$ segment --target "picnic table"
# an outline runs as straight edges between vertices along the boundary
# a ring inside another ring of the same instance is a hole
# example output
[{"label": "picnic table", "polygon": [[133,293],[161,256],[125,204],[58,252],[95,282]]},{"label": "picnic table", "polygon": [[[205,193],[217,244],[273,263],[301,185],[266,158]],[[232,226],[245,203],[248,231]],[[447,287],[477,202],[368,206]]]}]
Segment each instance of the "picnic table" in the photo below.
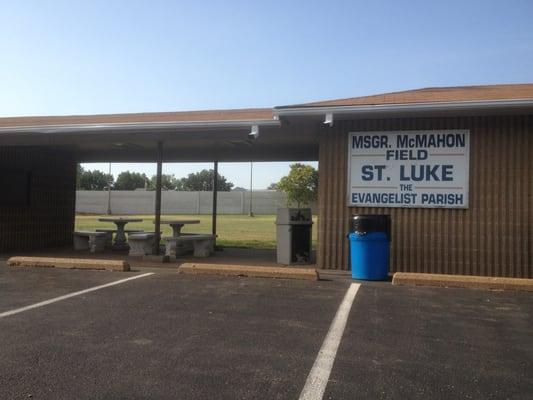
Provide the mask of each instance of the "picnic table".
[{"label": "picnic table", "polygon": [[172,227],[173,233],[173,237],[177,237],[181,236],[181,230],[185,224],[198,224],[202,221],[198,220],[163,220],[159,223],[169,225]]},{"label": "picnic table", "polygon": [[129,248],[126,240],[125,231],[125,225],[131,222],[141,222],[144,220],[140,218],[109,217],[98,218],[100,222],[111,222],[115,224],[117,228],[117,230],[113,246],[113,248],[121,250]]}]

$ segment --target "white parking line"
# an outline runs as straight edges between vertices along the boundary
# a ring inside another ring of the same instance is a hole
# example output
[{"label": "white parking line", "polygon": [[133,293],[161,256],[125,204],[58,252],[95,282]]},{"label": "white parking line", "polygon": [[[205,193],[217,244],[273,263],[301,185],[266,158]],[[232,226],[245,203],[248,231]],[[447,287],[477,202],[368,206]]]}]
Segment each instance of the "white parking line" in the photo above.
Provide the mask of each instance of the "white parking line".
[{"label": "white parking line", "polygon": [[321,400],[324,394],[334,362],[339,345],[343,335],[349,314],[360,284],[356,283],[352,283],[346,293],[344,298],[339,307],[316,359],[308,376],[304,387],[299,398],[301,400]]},{"label": "white parking line", "polygon": [[30,305],[23,307],[0,313],[0,318],[6,317],[26,311],[41,307],[73,297],[108,287],[121,284],[131,280],[137,279],[149,276],[155,273],[146,273],[144,274],[138,275],[124,279],[98,286],[75,292],[54,298]]}]

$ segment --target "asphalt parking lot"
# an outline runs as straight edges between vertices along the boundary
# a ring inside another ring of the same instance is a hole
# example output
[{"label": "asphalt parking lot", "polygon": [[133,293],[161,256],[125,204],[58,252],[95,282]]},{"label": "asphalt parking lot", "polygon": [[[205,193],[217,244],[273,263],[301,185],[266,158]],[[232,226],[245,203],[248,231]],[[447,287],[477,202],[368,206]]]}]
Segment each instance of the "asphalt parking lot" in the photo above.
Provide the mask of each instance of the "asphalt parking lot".
[{"label": "asphalt parking lot", "polygon": [[[147,271],[126,273],[114,272],[46,269],[10,268],[0,265],[0,399],[177,399],[299,399],[337,312],[351,284],[350,280],[338,277],[319,282],[184,275],[164,270],[30,309],[23,307],[143,274]],[[316,399],[531,399],[533,395],[533,296],[529,293],[453,289],[397,287],[384,283],[361,283],[348,312],[346,326],[341,332],[339,345],[324,393],[314,393]]]}]

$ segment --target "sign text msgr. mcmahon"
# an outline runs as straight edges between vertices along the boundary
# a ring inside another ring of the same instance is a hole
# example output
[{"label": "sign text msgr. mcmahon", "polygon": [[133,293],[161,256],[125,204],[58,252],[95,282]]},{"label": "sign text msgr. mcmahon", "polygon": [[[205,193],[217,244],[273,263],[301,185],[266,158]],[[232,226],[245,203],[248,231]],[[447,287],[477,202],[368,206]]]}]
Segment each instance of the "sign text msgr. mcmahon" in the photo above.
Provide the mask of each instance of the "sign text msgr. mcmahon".
[{"label": "sign text msgr. mcmahon", "polygon": [[348,206],[387,207],[433,207],[468,208],[469,148],[469,131],[463,130],[452,131],[410,131],[388,132],[352,132],[349,136]]}]

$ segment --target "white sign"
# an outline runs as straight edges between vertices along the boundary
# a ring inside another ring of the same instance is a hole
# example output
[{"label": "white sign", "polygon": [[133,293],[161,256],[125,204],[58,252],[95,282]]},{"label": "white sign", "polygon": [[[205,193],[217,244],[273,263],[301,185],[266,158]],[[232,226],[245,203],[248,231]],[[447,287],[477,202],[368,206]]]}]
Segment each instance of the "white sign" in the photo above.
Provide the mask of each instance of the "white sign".
[{"label": "white sign", "polygon": [[424,131],[353,132],[349,134],[348,171],[348,206],[382,207],[468,208],[469,158],[469,130],[433,130]]}]

